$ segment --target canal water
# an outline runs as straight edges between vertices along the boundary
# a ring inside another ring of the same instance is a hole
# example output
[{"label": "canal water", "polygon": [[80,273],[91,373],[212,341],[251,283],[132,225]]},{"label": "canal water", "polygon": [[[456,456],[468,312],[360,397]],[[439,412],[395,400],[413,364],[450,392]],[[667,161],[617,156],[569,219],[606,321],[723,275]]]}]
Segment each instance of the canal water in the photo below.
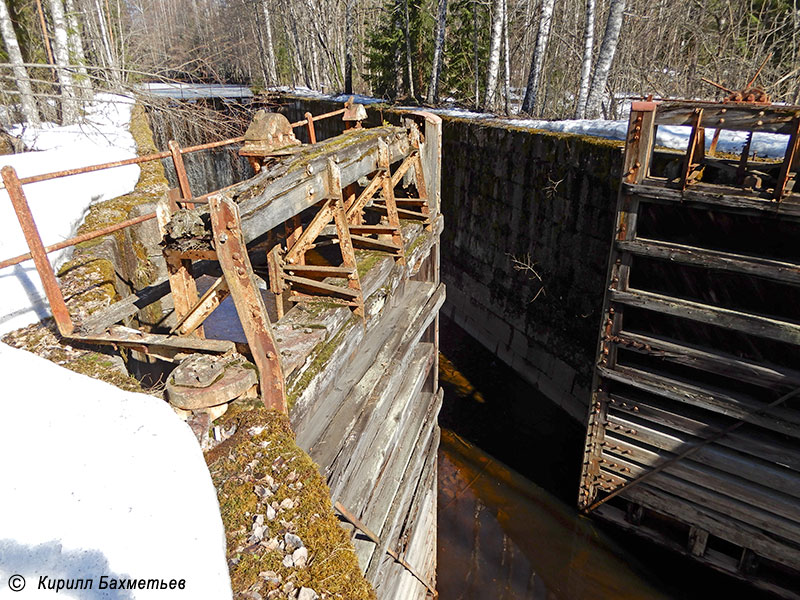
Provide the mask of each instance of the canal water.
[{"label": "canal water", "polygon": [[439,453],[438,580],[439,600],[583,599],[740,598],[766,598],[751,587],[578,513],[576,503],[584,429],[531,387],[452,322],[443,317],[440,330],[440,380],[446,394],[440,418],[442,441]]}]

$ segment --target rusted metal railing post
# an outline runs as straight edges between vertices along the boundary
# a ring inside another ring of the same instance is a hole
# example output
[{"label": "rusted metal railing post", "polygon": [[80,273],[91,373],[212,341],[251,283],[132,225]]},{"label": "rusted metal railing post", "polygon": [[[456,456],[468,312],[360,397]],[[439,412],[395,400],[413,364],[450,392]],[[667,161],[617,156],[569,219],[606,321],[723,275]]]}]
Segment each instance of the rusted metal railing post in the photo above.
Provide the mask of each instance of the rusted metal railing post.
[{"label": "rusted metal railing post", "polygon": [[[177,142],[172,140],[167,143],[171,154],[173,163],[177,176],[181,197],[187,200],[192,198],[191,190],[183,159],[181,150]],[[194,204],[187,204],[187,208],[194,208]]]},{"label": "rusted metal railing post", "polygon": [[316,136],[313,116],[310,112],[306,112],[304,116],[305,116],[307,123],[306,122],[309,138],[310,144],[315,144],[317,140],[316,141]]},{"label": "rusted metal railing post", "polygon": [[74,325],[72,321],[52,267],[48,261],[46,252],[15,169],[10,166],[4,166],[0,172],[25,237],[59,331],[64,336],[70,335],[74,330]]}]

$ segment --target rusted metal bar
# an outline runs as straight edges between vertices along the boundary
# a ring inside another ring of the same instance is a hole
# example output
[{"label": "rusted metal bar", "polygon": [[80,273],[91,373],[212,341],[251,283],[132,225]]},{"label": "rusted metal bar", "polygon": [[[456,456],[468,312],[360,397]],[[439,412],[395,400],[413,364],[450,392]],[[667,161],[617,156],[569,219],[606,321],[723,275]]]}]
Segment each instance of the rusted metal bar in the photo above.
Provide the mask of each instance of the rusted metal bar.
[{"label": "rusted metal bar", "polygon": [[[19,179],[22,185],[50,180],[62,177],[80,174],[124,166],[143,163],[161,159],[171,157],[171,151],[162,151],[162,152],[106,163],[42,174]],[[226,140],[188,147],[180,150],[181,154],[185,154],[198,151],[242,142],[244,140],[243,136]]]},{"label": "rusted metal bar", "polygon": [[[318,121],[344,113],[346,109],[340,109],[312,117],[313,121]],[[307,124],[310,113],[305,113],[306,119],[301,120],[290,124],[292,128],[296,128]]]},{"label": "rusted metal bar", "polygon": [[[343,506],[340,502],[336,501],[333,506],[345,519],[369,538],[374,543],[381,548],[382,543],[376,534],[371,531],[368,527],[349,510]],[[428,591],[436,597],[437,593],[434,586],[423,578],[420,574],[395,551],[387,547],[385,552],[402,566],[421,583],[425,586]]]},{"label": "rusted metal bar", "polygon": [[47,258],[47,254],[32,215],[21,185],[14,168],[10,166],[4,166],[0,172],[27,242],[29,248],[59,331],[62,335],[67,336],[73,332],[74,326],[53,270]]},{"label": "rusted metal bar", "polygon": [[211,196],[209,204],[213,234],[219,262],[246,336],[252,357],[259,371],[259,385],[263,402],[267,408],[287,413],[284,378],[279,351],[275,342],[269,317],[262,297],[256,285],[241,228],[237,204],[230,199],[219,196]]},{"label": "rusted metal bar", "polygon": [[700,449],[734,431],[746,423],[745,418],[760,415],[775,407],[800,394],[800,388],[791,391],[772,402],[758,409],[748,413],[732,424],[713,435],[691,446],[681,453],[664,461],[649,471],[644,473],[637,478],[630,480],[614,490],[606,496],[594,503],[586,509],[587,513],[593,511],[611,499],[634,486],[644,482],[671,465],[688,457]]},{"label": "rusted metal bar", "polygon": [[[795,178],[800,177],[800,173],[798,173],[798,166],[800,163],[800,116],[794,118],[792,133],[787,144],[787,148],[778,179],[775,187],[773,200],[781,201],[785,195],[785,191],[793,170],[795,170]],[[799,191],[797,187],[796,181],[794,191]]]},{"label": "rusted metal bar", "polygon": [[311,144],[316,144],[316,136],[314,124],[314,118],[310,112],[306,112],[304,116],[306,117],[307,131],[308,129],[309,140]]},{"label": "rusted metal bar", "polygon": [[[170,140],[168,145],[177,177],[182,199],[187,200],[191,199],[192,195],[191,190],[180,147],[176,141]],[[187,207],[191,209],[194,208],[194,204],[188,201]]]},{"label": "rusted metal bar", "polygon": [[[45,252],[48,253],[78,244],[87,241],[110,234],[121,229],[147,221],[156,217],[156,213],[153,212],[112,225],[67,239],[57,243],[44,247]],[[26,253],[0,262],[0,269],[23,262],[32,258],[31,253]]]}]

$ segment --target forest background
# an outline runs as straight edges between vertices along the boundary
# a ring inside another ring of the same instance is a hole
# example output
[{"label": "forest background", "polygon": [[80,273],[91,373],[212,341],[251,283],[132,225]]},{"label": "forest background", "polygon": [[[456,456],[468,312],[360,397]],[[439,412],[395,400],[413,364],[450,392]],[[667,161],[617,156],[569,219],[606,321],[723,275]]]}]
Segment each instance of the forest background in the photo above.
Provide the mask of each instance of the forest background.
[{"label": "forest background", "polygon": [[130,89],[142,80],[245,84],[257,91],[277,86],[301,86],[324,92],[358,93],[397,101],[456,105],[508,114],[520,113],[542,118],[618,118],[621,104],[626,97],[721,98],[727,94],[702,80],[707,78],[733,90],[745,86],[763,65],[757,82],[775,101],[800,104],[800,0],[361,0],[43,0],[0,0],[0,26],[3,48],[0,90],[3,104],[19,107],[18,117],[34,123],[42,118],[69,123],[78,118],[80,101],[98,90]]}]

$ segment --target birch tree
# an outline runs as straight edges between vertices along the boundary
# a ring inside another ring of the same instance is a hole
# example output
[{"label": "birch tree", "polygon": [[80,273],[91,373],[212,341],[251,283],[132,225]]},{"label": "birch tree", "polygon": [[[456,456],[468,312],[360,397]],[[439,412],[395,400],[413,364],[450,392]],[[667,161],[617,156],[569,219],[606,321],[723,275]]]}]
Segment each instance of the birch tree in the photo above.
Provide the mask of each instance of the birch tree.
[{"label": "birch tree", "polygon": [[24,120],[37,126],[40,121],[29,77],[24,65],[24,61],[6,2],[6,0],[0,0],[0,31],[11,63],[14,76],[20,96],[20,105]]},{"label": "birch tree", "polygon": [[69,46],[66,22],[62,0],[48,0],[53,27],[54,52],[56,64],[56,70],[61,91],[62,124],[71,124],[78,121],[78,107],[73,78],[70,68]]},{"label": "birch tree", "polygon": [[430,105],[438,102],[439,84],[444,53],[444,47],[446,27],[447,4],[447,0],[438,0],[438,6],[433,56],[430,82],[427,95],[427,101]]},{"label": "birch tree", "polygon": [[591,76],[591,71],[594,42],[594,33],[595,11],[596,5],[595,0],[586,0],[584,43],[584,49],[580,77],[579,89],[574,118],[579,119],[584,118],[585,114]]},{"label": "birch tree", "polygon": [[270,15],[270,10],[268,0],[262,0],[261,6],[264,22],[264,41],[265,45],[267,74],[269,80],[268,83],[274,85],[278,83],[277,76],[277,71]]},{"label": "birch tree", "polygon": [[536,43],[527,82],[526,90],[521,108],[521,112],[528,114],[532,114],[536,106],[538,91],[542,76],[542,71],[547,50],[553,17],[554,0],[542,0],[542,6]]},{"label": "birch tree", "polygon": [[354,0],[346,0],[345,13],[345,47],[344,70],[344,89],[346,94],[353,94],[352,82],[353,60],[354,22],[354,12],[353,8]]},{"label": "birch tree", "polygon": [[500,61],[504,15],[504,0],[495,0],[492,13],[492,30],[490,44],[489,60],[487,71],[487,80],[485,96],[485,103],[487,108],[494,109],[497,104],[497,99],[496,90],[498,78]]},{"label": "birch tree", "polygon": [[81,33],[74,0],[65,0],[66,18],[68,29],[68,44],[71,61],[76,65],[80,83],[79,87],[82,97],[87,100],[91,98],[92,94],[92,84],[86,66],[86,60]]},{"label": "birch tree", "polygon": [[599,52],[586,105],[586,118],[596,118],[600,116],[602,100],[617,47],[623,22],[626,0],[611,0],[608,17],[602,43]]}]

